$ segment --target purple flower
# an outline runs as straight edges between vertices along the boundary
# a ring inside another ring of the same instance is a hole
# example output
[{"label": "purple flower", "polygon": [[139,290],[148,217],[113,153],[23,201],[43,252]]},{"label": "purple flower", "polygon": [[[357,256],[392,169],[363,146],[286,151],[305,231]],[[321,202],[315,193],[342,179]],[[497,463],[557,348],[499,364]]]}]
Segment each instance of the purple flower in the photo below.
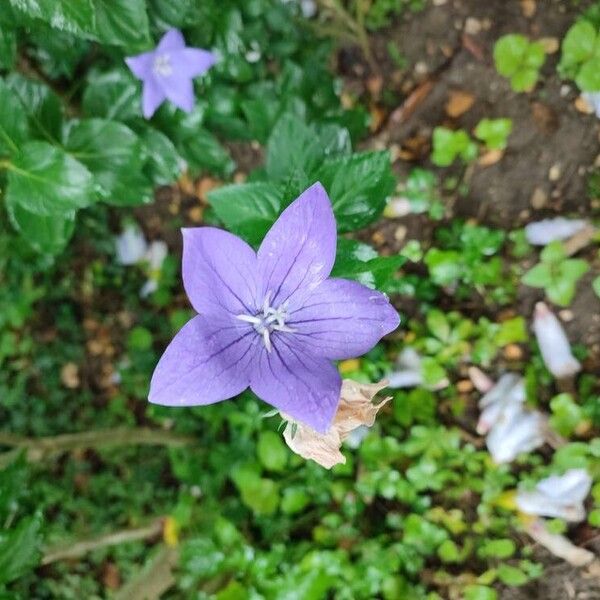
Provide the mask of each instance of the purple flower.
[{"label": "purple flower", "polygon": [[143,81],[143,97],[142,102],[143,114],[145,118],[150,118],[165,99],[169,99],[173,104],[187,112],[191,111],[194,105],[194,93],[192,79],[204,73],[215,64],[216,59],[214,54],[202,49],[186,47],[182,33],[175,28],[165,33],[155,50],[126,58],[125,62],[137,78]]},{"label": "purple flower", "polygon": [[198,315],[188,322],[169,345],[156,368],[151,383],[149,402],[169,406],[191,406],[215,403],[235,396],[249,387],[262,399],[282,412],[322,433],[326,432],[332,421],[340,398],[341,378],[332,361],[363,355],[399,324],[399,317],[385,296],[356,282],[328,277],[332,269],[336,253],[336,225],[330,201],[322,185],[317,182],[299,196],[281,215],[267,234],[257,252],[239,238],[225,231],[209,227],[184,229],[183,280],[187,294]]}]

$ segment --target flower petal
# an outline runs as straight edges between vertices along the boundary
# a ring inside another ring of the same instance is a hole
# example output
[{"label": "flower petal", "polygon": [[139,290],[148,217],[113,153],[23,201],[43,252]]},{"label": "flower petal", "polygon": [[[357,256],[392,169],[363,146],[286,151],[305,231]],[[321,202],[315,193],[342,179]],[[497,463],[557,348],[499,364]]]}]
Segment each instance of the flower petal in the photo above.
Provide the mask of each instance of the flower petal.
[{"label": "flower petal", "polygon": [[146,52],[138,55],[125,58],[125,62],[134,75],[139,79],[144,80],[152,75],[152,70],[155,53],[153,52]]},{"label": "flower petal", "polygon": [[197,48],[186,48],[173,53],[171,60],[175,70],[180,77],[193,78],[202,75],[215,64],[216,60],[215,54],[209,51]]},{"label": "flower petal", "polygon": [[208,227],[186,228],[182,229],[184,242],[182,266],[184,287],[195,310],[200,313],[212,314],[224,311],[234,315],[246,314],[253,315],[257,313],[256,300],[256,276],[257,270],[255,253],[250,246],[236,236],[220,229]]},{"label": "flower petal", "polygon": [[178,73],[174,73],[170,76],[159,79],[160,85],[166,97],[176,106],[186,112],[191,112],[194,106],[195,98],[192,79]]},{"label": "flower petal", "polygon": [[294,301],[299,303],[304,296],[327,278],[333,266],[336,252],[336,226],[331,203],[321,183],[316,183],[305,191],[291,204],[285,209],[266,235],[257,253],[259,267],[263,280],[262,296],[270,293],[271,306],[277,306],[294,295]]},{"label": "flower petal", "polygon": [[293,311],[286,324],[296,332],[294,334],[311,353],[333,360],[339,360],[359,356],[367,352],[384,336],[398,327],[400,320],[398,314],[384,295],[357,282],[332,278],[321,283],[306,299],[302,307]]},{"label": "flower petal", "polygon": [[149,398],[150,402],[166,406],[190,406],[211,404],[233,397],[247,388],[250,382],[251,365],[255,352],[254,345],[259,339],[251,328],[228,317],[206,317],[201,315],[193,318],[182,328],[169,345],[160,360],[152,376]]},{"label": "flower petal", "polygon": [[151,118],[152,116],[165,99],[165,95],[160,87],[153,77],[149,77],[144,80],[142,99],[143,116],[147,119]]},{"label": "flower petal", "polygon": [[175,29],[171,29],[165,33],[159,42],[156,48],[155,52],[161,53],[167,51],[179,50],[185,48],[185,40],[183,34],[179,30]]},{"label": "flower petal", "polygon": [[318,432],[325,433],[331,424],[340,398],[341,378],[336,368],[328,360],[313,357],[286,341],[283,335],[274,340],[271,352],[262,347],[252,375],[251,389],[263,400],[294,419],[313,428]]}]

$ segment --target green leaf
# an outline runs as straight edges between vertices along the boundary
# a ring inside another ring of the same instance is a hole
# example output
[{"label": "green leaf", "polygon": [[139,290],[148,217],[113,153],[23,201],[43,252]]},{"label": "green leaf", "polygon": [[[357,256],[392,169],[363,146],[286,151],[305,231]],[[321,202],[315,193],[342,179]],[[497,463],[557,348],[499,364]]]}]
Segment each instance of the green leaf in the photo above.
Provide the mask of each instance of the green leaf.
[{"label": "green leaf", "polygon": [[506,564],[501,564],[498,568],[498,576],[501,581],[507,585],[512,586],[519,586],[524,584],[528,581],[528,577],[524,572],[517,568]]},{"label": "green leaf", "polygon": [[443,312],[435,309],[432,309],[427,314],[426,321],[429,331],[440,340],[448,343],[451,331],[450,326]]},{"label": "green leaf", "polygon": [[242,501],[256,514],[261,515],[271,515],[275,513],[279,505],[279,487],[275,482],[269,479],[262,478],[255,472],[249,469],[243,467],[236,470],[232,473],[232,478],[236,486],[240,492]]},{"label": "green leaf", "polygon": [[439,547],[437,551],[439,557],[442,562],[447,563],[457,563],[461,562],[461,556],[459,548],[453,540],[448,539],[443,542]]},{"label": "green leaf", "polygon": [[6,80],[7,85],[11,88],[19,99],[28,119],[30,128],[33,134],[48,141],[57,143],[61,142],[63,121],[62,106],[61,101],[56,94],[52,92],[48,86],[40,82],[29,79],[13,72]]},{"label": "green leaf", "polygon": [[7,201],[14,207],[18,205],[35,214],[47,216],[61,214],[70,214],[74,209],[87,207],[95,200],[92,175],[84,165],[60,149],[43,142],[29,142],[22,146],[20,154],[15,157],[9,168],[8,183],[6,194]]},{"label": "green leaf", "polygon": [[458,156],[466,162],[473,160],[477,154],[477,147],[464,130],[460,130],[454,131],[444,127],[435,127],[433,134],[433,150],[431,158],[432,162],[436,165],[442,167],[451,165]]},{"label": "green leaf", "polygon": [[213,134],[201,127],[199,127],[186,133],[185,137],[182,138],[177,145],[182,157],[186,160],[193,171],[199,171],[206,170],[223,175],[228,175],[233,172],[235,165],[228,152]]},{"label": "green leaf", "polygon": [[551,426],[561,435],[567,437],[571,435],[575,430],[577,426],[584,418],[583,411],[579,405],[575,403],[571,395],[567,393],[561,393],[553,398],[550,402],[550,406],[552,411],[552,415],[550,421]]},{"label": "green leaf", "polygon": [[526,273],[522,278],[523,283],[532,287],[543,288],[551,283],[552,279],[550,267],[547,264],[541,263],[536,265]]},{"label": "green leaf", "polygon": [[16,579],[38,564],[40,556],[39,548],[40,542],[41,516],[36,515],[28,518],[21,519],[16,526],[8,530],[0,530],[0,583],[4,584]]},{"label": "green leaf", "polygon": [[525,36],[518,34],[509,34],[502,37],[495,43],[494,50],[494,59],[497,71],[502,75],[506,77],[512,77],[520,68],[522,64],[529,46],[529,41]]},{"label": "green leaf", "polygon": [[366,152],[359,153],[325,162],[317,172],[315,179],[321,182],[327,191],[332,203],[339,231],[343,233],[360,229],[377,220],[381,215],[385,206],[387,197],[393,192],[395,185],[395,179],[392,172],[388,152]]},{"label": "green leaf", "polygon": [[536,69],[528,68],[521,69],[511,77],[511,86],[514,91],[519,92],[524,92],[531,91],[537,82],[539,72]]},{"label": "green leaf", "polygon": [[4,69],[9,70],[13,68],[17,53],[17,40],[15,31],[12,31],[7,28],[0,27],[0,69]]},{"label": "green leaf", "polygon": [[464,590],[464,596],[465,600],[498,600],[497,592],[493,588],[481,585],[468,585]]},{"label": "green leaf", "polygon": [[559,241],[552,241],[544,247],[540,255],[541,259],[544,263],[558,263],[566,258],[566,252],[563,244]]},{"label": "green leaf", "polygon": [[61,214],[41,215],[33,213],[14,201],[14,197],[10,196],[7,199],[7,211],[11,222],[14,227],[34,250],[42,254],[53,255],[59,254],[66,246],[74,231],[75,223],[75,211],[67,211]]},{"label": "green leaf", "polygon": [[281,436],[272,431],[265,431],[260,433],[257,446],[257,451],[258,457],[263,466],[269,471],[280,472],[284,471],[289,457],[289,452],[285,444],[282,440]]},{"label": "green leaf", "polygon": [[577,75],[575,80],[578,86],[582,91],[597,92],[600,90],[600,58],[597,57],[588,61],[582,66]]},{"label": "green leaf", "polygon": [[141,89],[139,84],[126,69],[116,69],[102,73],[94,71],[89,75],[87,84],[84,91],[82,103],[84,112],[87,116],[100,117],[113,120],[126,121],[141,117]]},{"label": "green leaf", "polygon": [[148,164],[146,170],[155,186],[171,184],[176,181],[182,170],[183,160],[174,145],[168,137],[158,130],[148,127],[144,131],[141,137],[148,159]]},{"label": "green leaf", "polygon": [[544,47],[541,42],[531,42],[528,47],[523,62],[523,68],[529,69],[538,70],[543,66],[546,57]]},{"label": "green leaf", "polygon": [[398,255],[382,257],[372,247],[354,240],[338,238],[336,260],[330,276],[355,280],[369,287],[385,291],[386,286],[400,267],[405,261],[404,257]]},{"label": "green leaf", "polygon": [[432,280],[437,284],[443,286],[455,284],[460,278],[463,271],[460,252],[452,250],[441,250],[437,248],[430,248],[425,255],[424,261],[429,270]]},{"label": "green leaf", "polygon": [[277,187],[269,183],[251,183],[225,186],[211,191],[208,195],[209,201],[218,217],[230,231],[238,235],[256,247],[262,240],[267,231],[277,218],[279,214],[281,205],[281,195]]},{"label": "green leaf", "polygon": [[96,35],[99,40],[104,43],[124,46],[130,49],[144,49],[150,42],[149,24],[145,0],[93,0],[96,11]]},{"label": "green leaf", "polygon": [[63,30],[72,33],[90,32],[94,30],[94,10],[91,0],[39,0],[22,2],[24,0],[7,0],[16,12],[26,15],[30,19],[38,19],[42,20],[55,29]]},{"label": "green leaf", "polygon": [[507,559],[514,555],[516,549],[516,545],[514,541],[510,539],[495,539],[487,541],[479,548],[478,552],[479,558],[488,558]]},{"label": "green leaf", "polygon": [[281,503],[281,510],[286,514],[296,514],[304,509],[311,501],[311,497],[305,488],[297,485],[296,487],[286,487],[283,492],[283,497]]},{"label": "green leaf", "polygon": [[567,33],[562,43],[562,52],[561,63],[574,64],[582,63],[590,59],[594,54],[597,38],[597,33],[595,27],[588,21],[584,20],[580,20],[573,25]]},{"label": "green leaf", "polygon": [[72,156],[88,167],[94,176],[101,198],[113,204],[121,206],[130,206],[152,201],[152,188],[142,172],[145,161],[141,140],[133,131],[121,123],[100,119],[87,119],[76,123],[69,131],[65,147]]},{"label": "green leaf", "polygon": [[13,91],[0,78],[0,154],[7,153],[13,155],[18,153],[21,146],[28,138],[29,130],[27,118],[20,101]]},{"label": "green leaf", "polygon": [[502,149],[506,148],[508,137],[512,130],[512,119],[482,119],[477,126],[475,130],[475,136],[486,143],[487,148],[491,150],[496,149]]},{"label": "green leaf", "polygon": [[597,276],[592,282],[592,287],[597,296],[600,298],[600,276]]}]

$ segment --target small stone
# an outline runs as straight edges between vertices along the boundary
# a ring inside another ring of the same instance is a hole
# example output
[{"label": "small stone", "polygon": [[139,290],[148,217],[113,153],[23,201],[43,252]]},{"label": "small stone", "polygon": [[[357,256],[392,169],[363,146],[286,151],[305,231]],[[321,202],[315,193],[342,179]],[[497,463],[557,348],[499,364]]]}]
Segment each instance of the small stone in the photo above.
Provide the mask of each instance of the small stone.
[{"label": "small stone", "polygon": [[421,76],[427,74],[429,70],[427,65],[424,61],[420,61],[415,64],[414,71],[416,74]]},{"label": "small stone", "polygon": [[401,242],[406,238],[407,232],[408,231],[406,226],[400,225],[402,226],[397,227],[394,233],[394,237],[396,241]]},{"label": "small stone", "polygon": [[562,173],[560,164],[556,163],[558,164],[553,165],[549,170],[548,176],[550,181],[555,182],[559,180],[560,178]]},{"label": "small stone", "polygon": [[521,0],[521,10],[523,15],[527,18],[532,18],[536,11],[537,6],[535,0]]},{"label": "small stone", "polygon": [[487,152],[481,156],[478,160],[478,165],[486,167],[495,164],[501,160],[504,154],[504,151],[500,149],[495,149]]},{"label": "small stone", "polygon": [[203,208],[200,206],[195,206],[188,210],[188,217],[190,221],[197,224],[201,222],[202,221],[203,213]]},{"label": "small stone", "polygon": [[561,97],[565,97],[568,96],[571,91],[571,87],[567,84],[563,84],[560,89],[560,93]]},{"label": "small stone", "polygon": [[556,53],[559,49],[560,43],[558,39],[554,37],[545,37],[538,40],[542,45],[546,54],[552,54]]},{"label": "small stone", "polygon": [[530,202],[532,207],[537,210],[544,208],[547,204],[548,200],[548,195],[542,187],[536,187],[531,197]]},{"label": "small stone", "polygon": [[374,243],[378,246],[384,245],[385,241],[385,237],[382,232],[377,231],[372,234],[371,238],[373,242]]},{"label": "small stone", "polygon": [[560,310],[558,314],[559,314],[560,319],[564,322],[571,322],[574,318],[574,314],[571,310],[567,309],[563,309],[565,310]]},{"label": "small stone", "polygon": [[456,386],[459,393],[466,393],[471,392],[474,388],[474,386],[472,382],[468,379],[464,379],[457,382]]},{"label": "small stone", "polygon": [[61,376],[61,381],[66,388],[70,389],[74,389],[78,388],[80,384],[79,371],[78,366],[72,362],[67,362],[61,369],[60,378]]},{"label": "small stone", "polygon": [[574,102],[574,105],[577,111],[584,114],[590,114],[594,113],[594,108],[587,102],[583,96],[578,96]]},{"label": "small stone", "polygon": [[433,0],[433,5],[436,6],[442,6],[446,4],[447,2],[447,0]]},{"label": "small stone", "polygon": [[482,23],[477,19],[473,17],[468,17],[465,22],[464,30],[467,34],[472,35],[476,35],[480,33],[482,29]]},{"label": "small stone", "polygon": [[508,360],[520,360],[523,356],[523,352],[521,348],[516,344],[509,344],[504,348],[503,353],[504,357]]}]

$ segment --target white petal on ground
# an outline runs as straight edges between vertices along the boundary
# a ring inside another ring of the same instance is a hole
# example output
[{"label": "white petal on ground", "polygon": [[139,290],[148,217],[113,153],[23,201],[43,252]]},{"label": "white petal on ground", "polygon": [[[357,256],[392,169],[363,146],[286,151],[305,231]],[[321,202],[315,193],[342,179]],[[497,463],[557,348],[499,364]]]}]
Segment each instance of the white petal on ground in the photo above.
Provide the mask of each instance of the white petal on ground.
[{"label": "white petal on ground", "polygon": [[593,110],[596,116],[600,119],[600,92],[585,92],[580,95],[585,101]]},{"label": "white petal on ground", "polygon": [[581,365],[572,354],[570,345],[565,332],[557,317],[549,309],[546,304],[539,302],[535,307],[533,327],[544,362],[549,371],[558,379],[572,376],[581,370]]},{"label": "white petal on ground", "polygon": [[483,396],[479,402],[479,406],[482,411],[476,429],[478,434],[483,435],[487,433],[498,421],[505,410],[512,404],[522,406],[526,398],[524,382],[522,377],[513,373],[507,373],[502,375],[494,387]]},{"label": "white petal on ground", "polygon": [[144,258],[148,263],[152,271],[160,271],[163,263],[168,253],[168,247],[164,241],[153,241],[149,246]]},{"label": "white petal on ground", "polygon": [[480,392],[485,394],[493,388],[495,384],[492,379],[485,374],[482,370],[474,366],[468,367],[468,374],[471,381],[476,389]]},{"label": "white petal on ground", "polygon": [[139,262],[145,257],[148,250],[148,245],[143,233],[137,226],[129,225],[115,240],[116,245],[117,259],[120,265],[130,266]]},{"label": "white petal on ground", "polygon": [[384,210],[384,216],[388,218],[397,218],[406,216],[412,213],[412,207],[410,201],[406,198],[399,197],[401,198],[393,198],[389,201]]},{"label": "white petal on ground", "polygon": [[530,244],[544,246],[554,241],[566,240],[585,228],[588,224],[587,220],[577,219],[569,219],[562,217],[555,217],[557,218],[546,219],[539,221],[530,223],[525,226],[525,231],[526,239]]},{"label": "white petal on ground", "polygon": [[564,536],[550,533],[546,528],[544,521],[537,519],[534,522],[527,525],[526,530],[535,541],[543,546],[556,556],[577,567],[582,567],[591,563],[595,558],[595,554],[583,548],[578,547],[574,545]]},{"label": "white petal on ground", "polygon": [[545,423],[543,417],[539,412],[529,411],[524,411],[519,404],[510,404],[505,410],[490,431],[486,439],[488,449],[494,461],[499,464],[512,462],[519,454],[533,450],[544,444]]},{"label": "white petal on ground", "polygon": [[579,522],[585,519],[586,513],[583,503],[591,488],[592,480],[588,473],[583,469],[570,469],[561,476],[551,476],[538,482],[534,490],[519,490],[516,500],[518,508],[525,513],[533,515],[561,518],[573,522]]},{"label": "white petal on ground", "polygon": [[325,434],[321,434],[307,426],[292,420],[282,413],[282,418],[288,421],[284,433],[284,439],[292,451],[306,459],[311,459],[328,469],[337,464],[343,464],[347,461],[340,451],[341,444],[355,431],[372,426],[380,408],[391,399],[387,398],[377,404],[373,404],[372,400],[380,390],[387,386],[387,381],[383,381],[377,384],[365,384],[349,380],[343,380],[340,400],[333,424]]},{"label": "white petal on ground", "polygon": [[422,360],[419,354],[413,348],[405,347],[398,357],[396,363],[397,370],[387,376],[388,386],[392,388],[401,388],[418,386],[423,384],[423,380],[421,370],[421,364]]}]

